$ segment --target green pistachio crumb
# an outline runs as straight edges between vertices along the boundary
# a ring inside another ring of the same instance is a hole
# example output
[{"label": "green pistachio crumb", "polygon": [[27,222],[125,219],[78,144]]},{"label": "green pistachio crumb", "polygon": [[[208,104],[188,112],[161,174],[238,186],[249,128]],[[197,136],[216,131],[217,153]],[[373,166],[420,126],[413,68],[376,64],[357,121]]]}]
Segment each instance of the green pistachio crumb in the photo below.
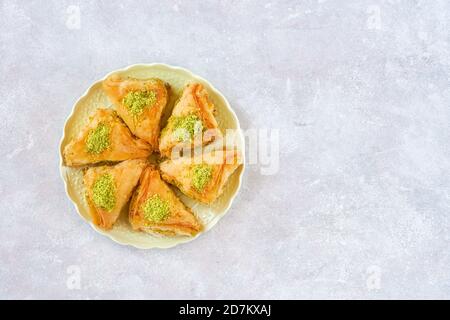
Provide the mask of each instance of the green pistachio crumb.
[{"label": "green pistachio crumb", "polygon": [[192,141],[193,137],[202,132],[203,130],[203,123],[197,115],[191,114],[190,115],[178,117],[174,117],[172,120],[173,124],[174,135],[179,142],[183,141],[184,142],[188,141]]},{"label": "green pistachio crumb", "polygon": [[93,197],[93,201],[96,207],[103,209],[107,211],[111,211],[114,208],[116,200],[115,197],[115,188],[113,176],[107,173],[102,175],[94,182],[92,191]]},{"label": "green pistachio crumb", "polygon": [[201,165],[197,165],[193,167],[192,172],[192,184],[195,189],[200,192],[202,192],[206,186],[210,181],[212,177],[212,167],[208,165],[203,164]]},{"label": "green pistachio crumb", "polygon": [[89,132],[86,142],[86,146],[87,152],[96,154],[100,154],[110,146],[110,128],[107,124],[99,123],[97,127]]},{"label": "green pistachio crumb", "polygon": [[145,91],[132,91],[128,92],[122,100],[122,102],[129,111],[133,116],[139,116],[143,112],[144,108],[153,106],[157,100],[156,91],[143,90]]},{"label": "green pistachio crumb", "polygon": [[162,199],[159,195],[155,194],[144,202],[142,206],[142,210],[144,211],[144,217],[151,222],[160,222],[166,220],[170,213],[170,210],[168,201]]}]

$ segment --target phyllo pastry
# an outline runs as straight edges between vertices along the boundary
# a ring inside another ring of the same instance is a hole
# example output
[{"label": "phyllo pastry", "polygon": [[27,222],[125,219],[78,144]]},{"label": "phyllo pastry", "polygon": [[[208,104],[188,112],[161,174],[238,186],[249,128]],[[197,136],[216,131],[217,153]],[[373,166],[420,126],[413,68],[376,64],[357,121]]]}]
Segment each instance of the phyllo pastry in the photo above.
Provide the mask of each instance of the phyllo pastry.
[{"label": "phyllo pastry", "polygon": [[116,112],[110,109],[97,109],[96,113],[91,117],[88,124],[80,133],[76,138],[66,145],[63,152],[65,162],[67,166],[78,166],[95,163],[103,161],[121,161],[130,159],[147,158],[151,153],[150,147],[144,140],[135,138],[127,127],[117,115]]},{"label": "phyllo pastry", "polygon": [[149,143],[154,151],[158,149],[158,139],[160,132],[160,121],[162,113],[168,101],[168,91],[169,85],[156,78],[152,78],[143,80],[130,78],[124,78],[118,75],[112,75],[103,81],[103,87],[109,98],[115,105],[118,114],[128,126],[133,134]]},{"label": "phyllo pastry", "polygon": [[180,235],[189,236],[193,236],[202,230],[202,226],[191,211],[178,198],[169,186],[165,182],[161,180],[159,172],[152,166],[148,166],[141,175],[139,186],[134,193],[130,204],[129,219],[133,229],[153,233],[158,233],[171,236],[176,236]]},{"label": "phyllo pastry", "polygon": [[90,167],[85,171],[83,180],[86,191],[86,196],[91,216],[94,224],[105,230],[110,229],[116,221],[124,205],[128,202],[144,168],[147,166],[147,160],[137,159],[135,160],[128,160],[120,163],[114,166],[106,166]]},{"label": "phyllo pastry", "polygon": [[214,116],[214,105],[209,98],[206,90],[201,83],[193,83],[186,86],[183,91],[182,95],[176,104],[166,126],[161,133],[159,148],[161,155],[171,158],[172,149],[176,146],[181,148],[190,147],[194,148],[198,146],[205,145],[213,141],[222,137],[222,133],[220,131],[216,120]]},{"label": "phyllo pastry", "polygon": [[216,200],[222,193],[229,177],[238,168],[241,163],[240,153],[235,150],[219,150],[190,157],[180,157],[176,159],[166,160],[160,164],[161,175],[164,180],[176,186],[185,194],[190,197],[203,203],[209,204]]}]

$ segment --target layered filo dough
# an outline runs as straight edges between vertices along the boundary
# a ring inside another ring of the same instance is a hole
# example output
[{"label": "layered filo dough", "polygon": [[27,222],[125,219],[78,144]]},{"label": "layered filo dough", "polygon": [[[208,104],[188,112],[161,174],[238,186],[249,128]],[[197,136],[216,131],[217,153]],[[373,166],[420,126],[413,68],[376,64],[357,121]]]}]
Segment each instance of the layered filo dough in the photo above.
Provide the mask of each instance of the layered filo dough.
[{"label": "layered filo dough", "polygon": [[147,165],[147,161],[142,159],[128,160],[120,163],[114,166],[101,166],[88,168],[84,173],[83,181],[86,192],[86,197],[93,223],[102,229],[106,230],[111,229],[119,216],[122,209],[130,199],[132,193],[138,182],[142,172]]},{"label": "layered filo dough", "polygon": [[193,148],[208,144],[213,141],[222,138],[222,134],[219,128],[214,115],[215,106],[210,99],[206,90],[201,83],[191,83],[185,87],[180,98],[174,107],[172,114],[168,120],[166,127],[162,130],[159,145],[160,154],[171,159],[172,149],[176,147],[181,149],[186,148]]},{"label": "layered filo dough", "polygon": [[106,78],[103,82],[103,88],[109,98],[114,104],[119,115],[124,121],[134,135],[148,142],[153,150],[158,150],[158,139],[160,132],[160,122],[163,111],[167,104],[169,97],[168,91],[170,86],[158,78],[142,79],[137,79],[121,76],[116,74]]},{"label": "layered filo dough", "polygon": [[129,220],[133,229],[151,233],[156,233],[171,236],[193,236],[200,232],[203,228],[201,224],[197,219],[190,209],[186,207],[167,184],[161,180],[159,171],[153,166],[148,166],[144,171],[140,179],[139,185],[134,194],[131,201],[129,211]]},{"label": "layered filo dough", "polygon": [[209,204],[215,201],[222,193],[229,178],[241,163],[241,158],[240,154],[236,149],[230,150],[222,150],[212,151],[192,157],[185,156],[174,159],[170,159],[160,163],[160,169],[162,178],[169,183],[175,185],[186,195],[205,204]]},{"label": "layered filo dough", "polygon": [[151,154],[150,145],[143,140],[133,136],[128,128],[118,116],[114,110],[108,109],[97,109],[97,111],[91,116],[87,125],[80,132],[80,134],[67,144],[63,151],[64,161],[67,166],[79,166],[96,163],[104,161],[121,161],[131,159],[146,158]]}]

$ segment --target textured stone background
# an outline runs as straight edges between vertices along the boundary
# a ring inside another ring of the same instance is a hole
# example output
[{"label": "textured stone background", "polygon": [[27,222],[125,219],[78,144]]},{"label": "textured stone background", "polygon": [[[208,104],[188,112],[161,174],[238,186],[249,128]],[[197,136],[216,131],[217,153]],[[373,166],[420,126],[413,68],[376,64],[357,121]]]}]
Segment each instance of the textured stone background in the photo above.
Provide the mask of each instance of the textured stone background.
[{"label": "textured stone background", "polygon": [[[0,1],[0,113],[0,151],[3,156],[0,166],[0,298],[450,298],[450,31],[450,1],[382,1],[221,1],[216,4],[208,1],[26,1]],[[183,66],[208,79],[228,97],[244,128],[272,128],[280,130],[279,172],[263,176],[261,163],[248,166],[242,191],[227,216],[211,231],[194,242],[168,250],[141,251],[116,244],[93,231],[77,214],[65,195],[58,169],[58,145],[64,121],[76,100],[90,84],[112,70],[139,62],[161,62]]]}]

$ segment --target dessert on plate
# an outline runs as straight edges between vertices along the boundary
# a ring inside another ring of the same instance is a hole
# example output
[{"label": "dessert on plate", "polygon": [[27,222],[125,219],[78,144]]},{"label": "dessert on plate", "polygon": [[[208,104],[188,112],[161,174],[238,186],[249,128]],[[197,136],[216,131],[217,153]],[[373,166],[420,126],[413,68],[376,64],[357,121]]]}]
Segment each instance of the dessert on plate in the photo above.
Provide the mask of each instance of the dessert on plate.
[{"label": "dessert on plate", "polygon": [[[63,164],[68,167],[64,177],[72,177],[73,189],[68,189],[69,196],[82,200],[85,213],[90,215],[92,223],[98,228],[123,237],[124,232],[136,234],[145,242],[151,233],[159,239],[171,237],[193,237],[205,230],[216,217],[211,215],[226,212],[227,201],[215,202],[223,193],[232,175],[241,164],[241,153],[236,149],[217,149],[224,137],[215,114],[215,106],[202,82],[192,82],[192,78],[182,81],[172,81],[162,73],[162,77],[175,86],[171,92],[169,83],[155,77],[140,79],[126,76],[120,72],[109,76],[95,87],[97,91],[89,104],[85,102],[76,109],[95,110],[89,117],[85,125],[71,124],[71,140],[65,141],[61,149]],[[170,100],[176,102],[170,115],[164,129],[160,131],[162,116]],[[112,102],[113,108],[97,107],[104,105],[105,99]],[[177,101],[173,94],[182,90]]]}]

